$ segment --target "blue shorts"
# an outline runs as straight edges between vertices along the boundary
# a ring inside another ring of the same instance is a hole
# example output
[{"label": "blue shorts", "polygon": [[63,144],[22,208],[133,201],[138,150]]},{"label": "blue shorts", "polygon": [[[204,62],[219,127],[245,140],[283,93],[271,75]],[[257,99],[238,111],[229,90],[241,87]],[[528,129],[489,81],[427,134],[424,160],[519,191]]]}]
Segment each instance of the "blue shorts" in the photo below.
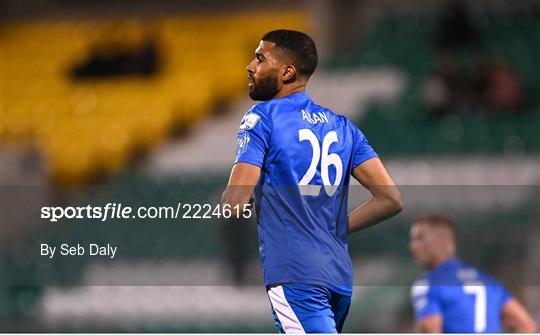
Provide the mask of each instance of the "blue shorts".
[{"label": "blue shorts", "polygon": [[267,291],[272,306],[272,310],[277,327],[281,333],[338,333],[342,331],[343,325],[348,313],[351,302],[351,297],[335,293],[328,288],[322,286],[299,284],[287,284],[269,287]]}]

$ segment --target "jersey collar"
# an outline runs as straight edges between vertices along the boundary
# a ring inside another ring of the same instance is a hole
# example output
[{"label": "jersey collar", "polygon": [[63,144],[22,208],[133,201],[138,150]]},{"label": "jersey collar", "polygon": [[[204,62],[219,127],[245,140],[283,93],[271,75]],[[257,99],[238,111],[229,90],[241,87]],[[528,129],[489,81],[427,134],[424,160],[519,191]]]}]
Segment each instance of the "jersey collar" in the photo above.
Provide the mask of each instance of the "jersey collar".
[{"label": "jersey collar", "polygon": [[454,256],[446,260],[437,266],[435,269],[436,270],[448,267],[453,267],[456,265],[460,262],[458,258]]}]

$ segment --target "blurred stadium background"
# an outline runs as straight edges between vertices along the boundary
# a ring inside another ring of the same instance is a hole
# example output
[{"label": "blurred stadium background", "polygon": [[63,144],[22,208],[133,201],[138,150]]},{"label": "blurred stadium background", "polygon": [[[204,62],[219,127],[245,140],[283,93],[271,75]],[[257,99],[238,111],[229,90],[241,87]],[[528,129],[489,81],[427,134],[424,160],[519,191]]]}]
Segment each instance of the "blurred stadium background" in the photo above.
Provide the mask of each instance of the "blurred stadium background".
[{"label": "blurred stadium background", "polygon": [[[46,224],[39,219],[39,206],[54,204],[64,205],[110,200],[132,204],[165,204],[172,201],[215,203],[227,180],[235,149],[235,133],[242,114],[250,107],[245,69],[263,33],[278,28],[305,30],[315,38],[320,54],[320,65],[307,88],[314,100],[355,121],[387,164],[405,194],[407,209],[393,220],[351,238],[350,248],[358,280],[346,332],[412,332],[412,310],[408,299],[410,285],[422,272],[407,253],[408,228],[413,217],[431,211],[444,211],[457,219],[460,236],[460,257],[500,277],[540,323],[540,191],[540,3],[536,1],[248,1],[7,1],[1,3],[1,126],[2,242],[0,247],[1,281],[0,331],[76,331],[275,332],[260,274],[255,224],[229,225],[194,221],[187,224]],[[120,243],[121,260],[108,262],[76,257],[54,262],[29,260],[43,241]],[[355,187],[350,198],[357,205],[366,195]]]}]

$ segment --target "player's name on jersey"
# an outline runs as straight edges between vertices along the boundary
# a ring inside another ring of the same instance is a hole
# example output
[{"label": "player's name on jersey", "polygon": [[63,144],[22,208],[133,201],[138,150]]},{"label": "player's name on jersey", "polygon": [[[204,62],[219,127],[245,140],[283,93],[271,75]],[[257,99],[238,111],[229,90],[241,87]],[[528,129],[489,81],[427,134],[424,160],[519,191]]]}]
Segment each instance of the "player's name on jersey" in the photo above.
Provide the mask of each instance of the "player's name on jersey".
[{"label": "player's name on jersey", "polygon": [[44,243],[40,243],[40,255],[51,259],[57,256],[87,256],[106,257],[112,259],[116,256],[118,248],[117,246],[112,246],[111,244],[101,245],[94,243],[90,243],[87,245],[83,245],[78,243],[75,245],[70,245],[65,243],[55,246]]},{"label": "player's name on jersey", "polygon": [[306,112],[303,108],[301,111],[303,120],[307,121],[312,124],[323,123],[327,123],[329,122],[328,118],[324,112],[310,113]]}]

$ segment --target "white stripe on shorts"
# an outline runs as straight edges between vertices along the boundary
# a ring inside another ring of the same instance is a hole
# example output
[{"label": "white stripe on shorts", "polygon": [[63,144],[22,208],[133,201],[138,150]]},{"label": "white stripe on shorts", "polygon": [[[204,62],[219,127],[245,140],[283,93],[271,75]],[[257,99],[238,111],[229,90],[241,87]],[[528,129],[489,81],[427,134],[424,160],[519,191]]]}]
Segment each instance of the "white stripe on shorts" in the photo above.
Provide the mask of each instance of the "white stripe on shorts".
[{"label": "white stripe on shorts", "polygon": [[285,295],[284,291],[282,286],[271,287],[268,291],[268,294],[273,308],[280,322],[285,333],[300,334],[305,334],[305,331],[296,315],[287,301]]}]

